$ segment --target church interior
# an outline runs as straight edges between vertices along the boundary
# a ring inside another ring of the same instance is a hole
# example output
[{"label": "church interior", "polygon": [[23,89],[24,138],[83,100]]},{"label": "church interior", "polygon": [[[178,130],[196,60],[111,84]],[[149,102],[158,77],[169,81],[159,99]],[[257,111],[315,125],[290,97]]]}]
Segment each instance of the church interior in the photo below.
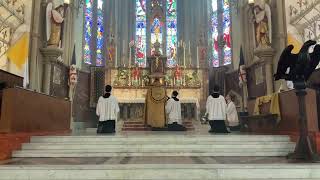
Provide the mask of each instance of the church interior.
[{"label": "church interior", "polygon": [[[320,179],[320,44],[320,0],[0,0],[0,179]],[[211,119],[207,117],[209,97],[216,93],[234,103],[237,120],[237,130],[230,130],[226,119],[229,134],[210,133]],[[111,95],[117,100],[119,111],[116,118],[115,134],[96,134],[99,127],[98,105],[101,97],[105,97],[107,84],[112,87]],[[170,131],[166,109],[167,100],[172,98],[179,103],[180,122],[183,132]],[[171,96],[174,92],[178,92],[178,96]]]}]

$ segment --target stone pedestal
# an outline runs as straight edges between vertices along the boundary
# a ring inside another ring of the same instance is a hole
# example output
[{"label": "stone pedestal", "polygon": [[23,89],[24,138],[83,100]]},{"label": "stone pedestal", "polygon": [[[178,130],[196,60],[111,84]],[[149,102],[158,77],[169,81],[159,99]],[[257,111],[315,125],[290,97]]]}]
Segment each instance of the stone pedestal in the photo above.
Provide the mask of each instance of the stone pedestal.
[{"label": "stone pedestal", "polygon": [[53,73],[53,64],[59,63],[58,58],[63,54],[63,50],[60,48],[53,47],[49,47],[47,48],[41,48],[40,51],[42,54],[44,58],[43,64],[44,64],[43,78],[42,91],[47,94],[50,95],[50,89],[53,77],[52,79]]},{"label": "stone pedestal", "polygon": [[274,49],[270,47],[271,48],[259,48],[255,49],[254,54],[255,55],[260,58],[260,62],[261,61],[264,63],[265,67],[265,78],[266,84],[267,94],[270,94],[274,92],[273,75],[273,58],[275,54],[275,50]]}]

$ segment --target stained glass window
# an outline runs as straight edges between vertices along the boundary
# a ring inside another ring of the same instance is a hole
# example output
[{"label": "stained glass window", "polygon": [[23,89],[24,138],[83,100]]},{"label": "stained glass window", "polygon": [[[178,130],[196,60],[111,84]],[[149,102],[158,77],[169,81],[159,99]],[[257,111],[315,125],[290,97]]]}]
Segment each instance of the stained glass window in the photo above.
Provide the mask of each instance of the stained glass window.
[{"label": "stained glass window", "polygon": [[212,6],[211,23],[211,30],[213,43],[212,54],[212,62],[214,67],[218,67],[219,65],[219,59],[218,52],[219,48],[218,39],[218,7],[217,2],[216,0],[212,0]]},{"label": "stained glass window", "polygon": [[224,65],[232,64],[231,63],[232,59],[231,46],[230,26],[231,26],[230,13],[230,7],[229,0],[224,0],[223,13],[223,23],[224,43],[225,41],[224,50],[224,61],[223,59]]},{"label": "stained glass window", "polygon": [[97,41],[96,56],[97,54],[96,65],[98,66],[102,66],[104,61],[104,58],[102,53],[103,49],[104,37],[103,32],[104,34],[104,29],[103,8],[103,0],[98,0],[97,9]]},{"label": "stained glass window", "polygon": [[177,6],[176,0],[167,0],[167,12],[166,23],[167,28],[166,43],[167,43],[166,47],[167,55],[168,59],[167,64],[168,67],[172,67],[176,65],[177,45],[177,13],[176,4]]},{"label": "stained glass window", "polygon": [[136,0],[136,23],[135,46],[135,63],[136,63],[141,67],[145,67],[146,65],[146,0]]},{"label": "stained glass window", "polygon": [[[162,40],[163,26],[160,20],[161,17],[155,17],[153,20],[153,21],[151,25],[151,43],[152,47],[151,52],[152,56],[154,52],[154,46],[153,48],[154,43],[159,42],[160,44],[160,46],[161,48],[163,43]],[[162,48],[159,49],[161,53],[162,55]]]},{"label": "stained glass window", "polygon": [[[232,63],[231,37],[230,31],[231,29],[231,24],[230,7],[229,0],[212,0],[211,24],[211,28],[212,50],[212,59],[211,59],[213,67],[218,67],[222,65],[227,65]],[[219,5],[218,1],[221,1],[222,6]],[[222,21],[218,21],[221,20],[222,18]]]},{"label": "stained glass window", "polygon": [[84,33],[84,52],[83,58],[85,63],[90,64],[91,64],[91,46],[90,46],[92,38],[92,28],[93,14],[92,10],[93,0],[86,0],[85,7],[85,16]]}]

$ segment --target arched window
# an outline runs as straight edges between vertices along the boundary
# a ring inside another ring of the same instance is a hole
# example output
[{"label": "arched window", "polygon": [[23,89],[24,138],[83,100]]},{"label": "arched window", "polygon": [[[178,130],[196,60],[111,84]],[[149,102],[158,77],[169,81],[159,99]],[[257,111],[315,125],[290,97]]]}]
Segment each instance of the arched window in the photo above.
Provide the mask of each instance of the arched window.
[{"label": "arched window", "polygon": [[166,9],[167,9],[166,14],[166,25],[167,29],[166,44],[167,57],[168,57],[167,65],[168,67],[172,67],[176,65],[177,49],[177,5],[176,0],[167,0],[167,4]]},{"label": "arched window", "polygon": [[[166,42],[165,46],[166,52],[162,52],[162,48],[160,48],[161,53],[167,54],[168,59],[167,63],[168,67],[172,67],[176,65],[177,39],[177,4],[176,0],[159,0],[151,1],[151,6],[153,7],[152,3],[160,3],[161,7],[165,1],[166,14],[165,21],[166,25],[163,24],[160,19],[164,17],[154,17],[150,25],[150,41],[147,41],[147,23],[146,19],[147,15],[146,13],[148,9],[146,0],[136,0],[136,27],[135,42],[136,46],[135,51],[135,63],[142,67],[146,67],[146,58],[147,42],[151,43],[149,47],[151,47],[151,54],[153,54],[153,44],[158,41],[162,47],[164,46],[163,42],[163,38],[165,38]],[[166,34],[163,33],[166,32]]]},{"label": "arched window", "polygon": [[212,52],[211,61],[213,66],[216,67],[222,66],[224,65],[228,65],[232,63],[231,37],[230,32],[231,28],[231,24],[230,7],[229,0],[212,0],[211,7],[211,37],[210,37],[212,41]]},{"label": "arched window", "polygon": [[[84,45],[83,58],[85,63],[88,64],[94,64],[98,66],[103,66],[104,62],[103,48],[104,46],[104,19],[103,12],[104,1],[102,0],[86,0],[84,10],[85,14],[84,31]],[[96,62],[92,62],[92,60],[95,56]]]},{"label": "arched window", "polygon": [[135,47],[135,63],[136,63],[141,67],[145,67],[146,65],[146,20],[146,0],[136,0],[136,25],[135,42],[136,46]]},{"label": "arched window", "polygon": [[93,63],[91,61],[91,51],[92,49],[91,44],[92,38],[93,20],[93,0],[86,0],[84,13],[85,13],[84,33],[84,45],[83,58],[85,63],[89,64]]}]

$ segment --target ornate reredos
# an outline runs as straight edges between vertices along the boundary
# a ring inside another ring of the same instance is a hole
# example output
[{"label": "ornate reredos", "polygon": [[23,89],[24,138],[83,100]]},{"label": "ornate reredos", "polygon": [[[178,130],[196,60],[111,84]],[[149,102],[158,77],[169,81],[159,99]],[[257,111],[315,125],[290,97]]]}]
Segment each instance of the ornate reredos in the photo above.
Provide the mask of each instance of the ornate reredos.
[{"label": "ornate reredos", "polygon": [[151,12],[150,10],[151,15],[149,20],[151,22],[153,22],[154,19],[157,18],[162,22],[165,22],[165,17],[164,4],[162,0],[152,0],[151,5]]}]

